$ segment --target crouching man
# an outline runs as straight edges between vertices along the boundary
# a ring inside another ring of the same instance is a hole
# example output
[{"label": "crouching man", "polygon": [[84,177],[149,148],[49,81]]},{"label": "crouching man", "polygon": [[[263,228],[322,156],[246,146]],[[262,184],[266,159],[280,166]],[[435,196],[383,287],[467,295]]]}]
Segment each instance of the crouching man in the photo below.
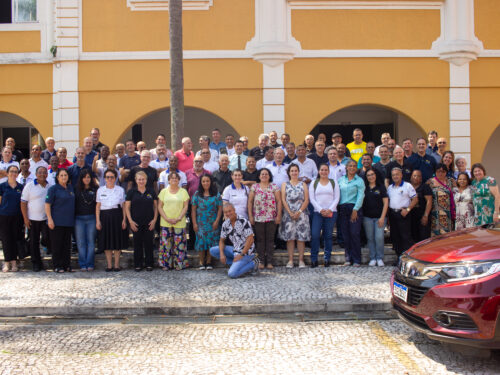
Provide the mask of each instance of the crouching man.
[{"label": "crouching man", "polygon": [[[222,225],[219,246],[212,247],[210,250],[211,255],[219,260],[224,264],[231,265],[227,275],[231,278],[237,278],[249,272],[258,272],[259,259],[255,255],[254,234],[250,222],[246,219],[237,215],[234,206],[230,203],[224,203],[223,212],[226,219]],[[225,238],[229,238],[234,246],[225,246]]]}]

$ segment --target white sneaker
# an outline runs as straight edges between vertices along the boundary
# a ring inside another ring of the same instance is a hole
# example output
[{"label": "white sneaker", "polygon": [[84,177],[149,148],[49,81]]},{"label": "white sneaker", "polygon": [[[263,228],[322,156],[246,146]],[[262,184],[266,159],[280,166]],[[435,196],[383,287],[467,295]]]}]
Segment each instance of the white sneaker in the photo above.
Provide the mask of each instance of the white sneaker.
[{"label": "white sneaker", "polygon": [[295,266],[294,265],[293,262],[288,262],[286,266],[286,268],[291,269]]},{"label": "white sneaker", "polygon": [[201,265],[203,266],[199,266],[199,270],[205,270],[205,266]]},{"label": "white sneaker", "polygon": [[206,265],[206,270],[212,270],[213,268],[213,266],[209,266],[211,265],[207,266]]},{"label": "white sneaker", "polygon": [[378,261],[377,259],[377,266],[382,267],[386,266],[385,265],[383,261],[384,260],[379,259]]},{"label": "white sneaker", "polygon": [[374,258],[372,261],[371,259],[368,265],[369,266],[371,267],[376,266],[377,262]]},{"label": "white sneaker", "polygon": [[300,261],[299,264],[299,268],[306,268],[306,264],[302,261]]}]

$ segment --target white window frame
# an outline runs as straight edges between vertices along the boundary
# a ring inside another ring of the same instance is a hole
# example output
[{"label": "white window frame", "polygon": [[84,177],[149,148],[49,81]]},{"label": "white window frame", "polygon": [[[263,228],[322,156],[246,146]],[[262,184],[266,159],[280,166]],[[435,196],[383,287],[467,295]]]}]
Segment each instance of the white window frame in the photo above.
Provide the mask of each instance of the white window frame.
[{"label": "white window frame", "polygon": [[[169,4],[169,0],[127,0],[127,6],[133,11],[164,11],[168,10]],[[182,0],[183,4],[183,10],[208,10],[213,4],[213,0]]]}]

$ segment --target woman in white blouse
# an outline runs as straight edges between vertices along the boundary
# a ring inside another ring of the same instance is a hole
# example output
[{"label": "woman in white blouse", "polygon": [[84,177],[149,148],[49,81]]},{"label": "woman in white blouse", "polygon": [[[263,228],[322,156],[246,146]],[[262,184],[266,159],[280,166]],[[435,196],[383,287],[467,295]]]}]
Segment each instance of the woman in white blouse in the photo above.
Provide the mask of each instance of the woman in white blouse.
[{"label": "woman in white blouse", "polygon": [[236,214],[241,217],[248,219],[248,206],[249,188],[242,184],[243,173],[240,169],[235,169],[231,174],[233,181],[233,183],[225,188],[222,195],[222,200],[231,203],[235,208]]},{"label": "woman in white blouse", "polygon": [[[98,246],[99,250],[104,250],[107,264],[106,272],[114,271],[117,272],[121,270],[120,265],[120,258],[121,250],[128,248],[128,238],[125,208],[124,209],[125,195],[124,189],[116,184],[117,178],[117,174],[116,170],[107,169],[104,174],[106,184],[98,189],[96,200],[96,227],[99,231],[98,240]],[[114,252],[114,266],[111,265]]]},{"label": "woman in white blouse", "polygon": [[331,254],[333,243],[333,229],[337,216],[337,206],[340,197],[340,193],[338,185],[335,181],[328,178],[329,174],[329,166],[321,163],[319,171],[319,178],[312,181],[309,187],[309,194],[310,202],[314,208],[311,230],[312,234],[311,245],[311,267],[314,268],[318,266],[318,257],[320,242],[320,236],[322,231],[324,238],[324,266],[329,268]]}]

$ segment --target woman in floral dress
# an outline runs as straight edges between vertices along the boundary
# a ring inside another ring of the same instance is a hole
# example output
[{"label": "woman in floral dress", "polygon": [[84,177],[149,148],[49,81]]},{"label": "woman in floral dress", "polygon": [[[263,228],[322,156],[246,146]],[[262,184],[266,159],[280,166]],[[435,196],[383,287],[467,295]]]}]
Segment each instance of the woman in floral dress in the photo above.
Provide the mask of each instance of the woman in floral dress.
[{"label": "woman in floral dress", "polygon": [[434,236],[450,232],[454,229],[455,209],[455,205],[452,188],[453,188],[453,183],[451,179],[447,178],[448,169],[444,164],[440,163],[436,166],[435,176],[427,181],[432,190],[433,194],[433,206],[431,212],[431,236]]},{"label": "woman in floral dress", "polygon": [[454,197],[456,209],[456,213],[455,230],[459,230],[473,227],[475,219],[474,214],[474,206],[472,198],[472,191],[470,185],[470,180],[466,172],[460,172],[457,177],[457,186],[454,190]]},{"label": "woman in floral dress", "polygon": [[472,166],[471,172],[474,177],[472,184],[473,190],[473,200],[475,212],[475,225],[477,226],[492,223],[499,220],[498,219],[500,200],[500,195],[497,183],[493,177],[487,176],[484,166],[479,163],[477,163]]},{"label": "woman in floral dress", "polygon": [[265,264],[269,270],[273,268],[274,238],[276,231],[276,226],[280,224],[281,218],[281,207],[282,203],[279,188],[272,181],[272,174],[268,168],[261,168],[258,173],[258,181],[251,186],[248,202],[249,222],[254,225],[256,236],[256,248],[260,261],[259,268],[264,268]]},{"label": "woman in floral dress", "polygon": [[193,227],[196,235],[195,249],[200,252],[200,269],[212,270],[210,248],[217,245],[219,241],[219,225],[222,215],[222,200],[211,175],[206,174],[201,177],[198,190],[192,198],[192,208],[191,215]]},{"label": "woman in floral dress", "polygon": [[293,260],[296,240],[299,254],[299,268],[305,268],[304,258],[305,242],[311,240],[311,232],[307,208],[309,203],[308,187],[305,183],[299,180],[299,167],[295,164],[291,164],[288,168],[287,173],[290,180],[282,185],[281,191],[283,206],[283,217],[278,233],[280,238],[287,242],[287,248],[289,259],[287,264],[287,268],[293,268],[294,264]]}]

